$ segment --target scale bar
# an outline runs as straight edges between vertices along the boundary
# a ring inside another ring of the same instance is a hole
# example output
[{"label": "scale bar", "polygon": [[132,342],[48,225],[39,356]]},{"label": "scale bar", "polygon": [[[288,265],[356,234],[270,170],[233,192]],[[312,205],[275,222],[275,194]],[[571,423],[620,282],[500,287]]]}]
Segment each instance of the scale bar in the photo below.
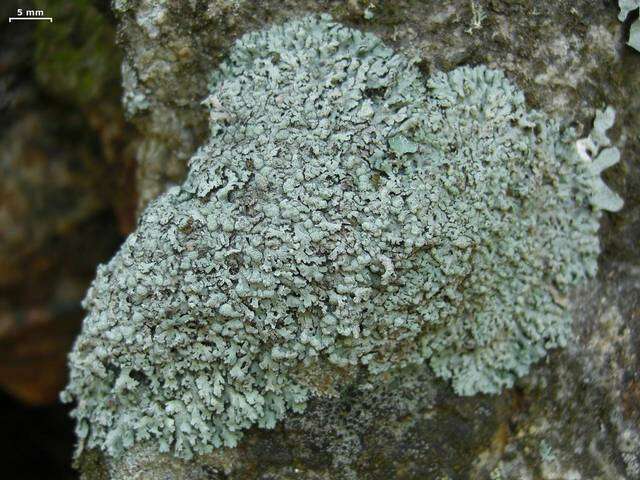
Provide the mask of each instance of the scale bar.
[{"label": "scale bar", "polygon": [[52,17],[9,17],[9,23],[10,23],[14,20],[46,20],[50,21],[51,24],[53,20]]}]

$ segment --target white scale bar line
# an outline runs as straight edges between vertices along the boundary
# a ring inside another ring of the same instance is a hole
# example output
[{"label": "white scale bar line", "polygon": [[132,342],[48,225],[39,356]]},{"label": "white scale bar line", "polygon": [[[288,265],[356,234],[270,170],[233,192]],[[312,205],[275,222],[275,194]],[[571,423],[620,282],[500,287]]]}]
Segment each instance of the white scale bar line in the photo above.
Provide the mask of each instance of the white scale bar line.
[{"label": "white scale bar line", "polygon": [[46,20],[50,21],[51,24],[53,20],[52,17],[9,17],[9,23],[10,23],[14,20]]}]

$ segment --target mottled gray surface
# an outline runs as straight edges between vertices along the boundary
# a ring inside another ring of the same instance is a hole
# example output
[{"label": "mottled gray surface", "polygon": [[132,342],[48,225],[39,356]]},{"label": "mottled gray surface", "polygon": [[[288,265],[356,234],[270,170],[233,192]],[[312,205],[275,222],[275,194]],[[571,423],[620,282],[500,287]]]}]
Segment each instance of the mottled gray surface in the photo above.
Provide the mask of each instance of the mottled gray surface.
[{"label": "mottled gray surface", "polygon": [[626,199],[623,210],[602,219],[603,252],[599,277],[569,300],[576,312],[574,326],[578,341],[551,355],[513,389],[499,396],[462,398],[424,372],[402,371],[389,376],[389,383],[364,392],[357,386],[347,387],[339,399],[314,403],[304,415],[291,416],[271,431],[252,430],[239,447],[188,463],[142,451],[133,451],[119,463],[106,462],[94,453],[79,460],[87,478],[204,479],[445,478],[530,479],[640,479],[640,390],[637,359],[638,323],[640,315],[639,225],[640,151],[640,54],[626,45],[629,25],[618,22],[616,2],[562,1],[545,3],[526,0],[372,2],[368,10],[354,0],[342,2],[268,1],[159,2],[153,1],[115,1],[120,21],[120,39],[126,53],[124,76],[127,110],[146,138],[139,152],[139,179],[143,204],[170,184],[181,180],[186,160],[206,135],[206,115],[199,102],[206,96],[207,72],[224,56],[229,44],[243,32],[308,11],[331,12],[336,20],[375,32],[408,55],[419,55],[423,72],[481,63],[503,69],[525,91],[528,103],[588,131],[596,109],[612,104],[619,113],[612,137],[622,152],[621,163],[604,175],[610,185]]}]

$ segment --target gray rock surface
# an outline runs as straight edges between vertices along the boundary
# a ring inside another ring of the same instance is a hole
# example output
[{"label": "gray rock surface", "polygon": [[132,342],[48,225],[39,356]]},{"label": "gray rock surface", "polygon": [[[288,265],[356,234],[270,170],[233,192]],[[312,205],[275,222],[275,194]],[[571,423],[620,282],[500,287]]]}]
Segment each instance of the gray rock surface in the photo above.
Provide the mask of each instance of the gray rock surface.
[{"label": "gray rock surface", "polygon": [[338,399],[315,401],[304,414],[291,415],[271,431],[252,429],[237,448],[220,450],[187,462],[140,448],[115,461],[90,451],[77,461],[86,479],[389,479],[640,479],[640,378],[637,352],[640,310],[640,100],[640,54],[625,45],[629,26],[618,21],[616,2],[566,1],[544,3],[527,0],[371,1],[203,1],[115,0],[120,42],[125,52],[123,71],[126,110],[145,138],[138,152],[141,205],[181,179],[188,159],[207,134],[206,112],[200,103],[207,94],[208,73],[222,58],[233,40],[247,31],[308,12],[329,12],[339,21],[375,33],[408,56],[419,56],[421,69],[427,74],[439,69],[447,71],[464,64],[483,64],[502,69],[526,94],[528,103],[588,133],[595,111],[611,104],[619,113],[611,138],[622,152],[621,163],[604,175],[606,182],[626,200],[622,212],[604,217],[601,230],[602,253],[598,278],[566,300],[574,311],[575,342],[551,354],[512,389],[498,396],[459,397],[424,369],[409,369],[389,374],[387,381],[366,391],[358,382],[345,387]]}]

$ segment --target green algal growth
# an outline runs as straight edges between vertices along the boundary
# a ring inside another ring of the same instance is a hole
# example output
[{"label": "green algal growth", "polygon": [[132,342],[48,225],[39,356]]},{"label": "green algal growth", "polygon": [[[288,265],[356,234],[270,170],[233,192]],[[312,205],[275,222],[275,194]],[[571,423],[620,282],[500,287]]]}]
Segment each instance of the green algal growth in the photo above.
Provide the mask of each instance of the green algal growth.
[{"label": "green algal growth", "polygon": [[84,304],[89,312],[70,358],[71,380],[62,398],[74,402],[80,448],[98,448],[117,456],[135,443],[151,442],[182,457],[236,445],[244,430],[254,425],[271,429],[289,410],[302,411],[311,395],[331,395],[360,367],[374,375],[398,366],[426,362],[461,394],[494,393],[510,385],[550,348],[566,343],[570,321],[562,298],[573,286],[595,273],[599,247],[597,233],[600,201],[592,203],[600,178],[589,157],[580,157],[574,136],[541,113],[527,111],[523,94],[499,72],[481,66],[437,74],[425,82],[415,65],[373,36],[336,24],[326,17],[311,17],[243,36],[214,75],[209,99],[211,139],[191,158],[188,179],[150,204],[138,226],[109,264],[101,266]]}]

